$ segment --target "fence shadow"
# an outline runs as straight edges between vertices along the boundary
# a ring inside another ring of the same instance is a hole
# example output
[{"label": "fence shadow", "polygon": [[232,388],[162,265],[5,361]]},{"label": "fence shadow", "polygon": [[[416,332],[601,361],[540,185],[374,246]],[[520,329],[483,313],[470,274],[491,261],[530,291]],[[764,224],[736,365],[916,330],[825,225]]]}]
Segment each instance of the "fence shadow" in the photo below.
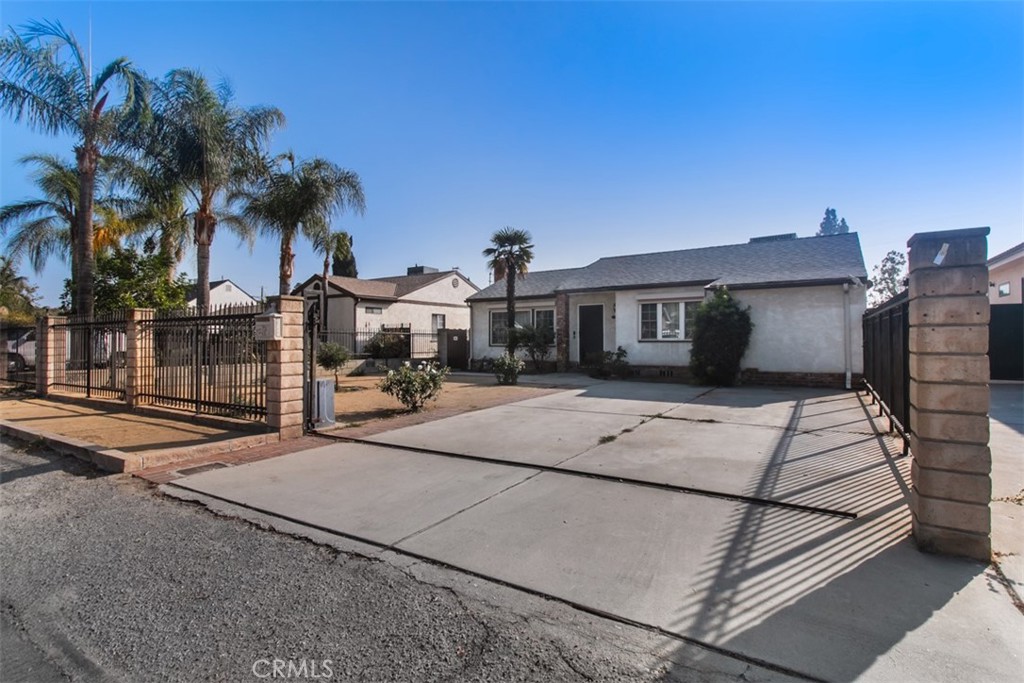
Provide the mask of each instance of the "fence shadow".
[{"label": "fence shadow", "polygon": [[[847,443],[839,443],[839,437],[818,439],[798,428],[809,402],[798,400],[768,459],[747,487],[746,496],[788,501],[810,496],[832,508],[856,509],[859,517],[848,520],[752,505],[738,506],[716,540],[712,554],[705,561],[690,601],[683,601],[668,629],[683,636],[793,669],[813,679],[855,680],[985,569],[981,564],[923,555],[910,541],[909,458],[899,456],[892,438],[878,431],[862,398],[864,414],[874,433],[869,436],[846,434]],[[837,458],[849,461],[840,474],[818,477],[814,471],[827,461],[834,465]]]}]

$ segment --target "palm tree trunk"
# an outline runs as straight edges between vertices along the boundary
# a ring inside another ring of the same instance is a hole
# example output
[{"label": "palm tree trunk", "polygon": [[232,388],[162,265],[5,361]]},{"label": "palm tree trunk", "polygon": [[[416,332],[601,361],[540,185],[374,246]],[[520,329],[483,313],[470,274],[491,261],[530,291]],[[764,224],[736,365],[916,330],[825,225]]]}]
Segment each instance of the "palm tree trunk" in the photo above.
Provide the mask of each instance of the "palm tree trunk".
[{"label": "palm tree trunk", "polygon": [[280,247],[279,276],[279,295],[286,296],[290,294],[290,286],[293,273],[294,254],[291,243],[291,235],[282,232]]},{"label": "palm tree trunk", "polygon": [[167,259],[167,266],[166,279],[168,283],[172,283],[175,277],[177,262],[173,240],[170,230],[165,227],[160,229],[159,244],[159,252],[162,257]]},{"label": "palm tree trunk", "polygon": [[514,354],[517,345],[515,339],[515,280],[516,274],[513,268],[506,265],[506,309],[508,333],[507,342],[507,351],[510,356]]},{"label": "palm tree trunk", "polygon": [[197,249],[197,308],[203,312],[208,312],[210,304],[209,268],[210,262],[210,250],[216,225],[216,218],[207,210],[200,209],[197,213],[194,220],[195,238]]},{"label": "palm tree trunk", "polygon": [[90,318],[94,316],[94,288],[95,266],[93,219],[93,211],[96,169],[98,156],[98,150],[88,142],[84,142],[76,151],[77,168],[79,181],[77,245],[75,247],[79,256],[77,265],[76,282],[75,313]]}]

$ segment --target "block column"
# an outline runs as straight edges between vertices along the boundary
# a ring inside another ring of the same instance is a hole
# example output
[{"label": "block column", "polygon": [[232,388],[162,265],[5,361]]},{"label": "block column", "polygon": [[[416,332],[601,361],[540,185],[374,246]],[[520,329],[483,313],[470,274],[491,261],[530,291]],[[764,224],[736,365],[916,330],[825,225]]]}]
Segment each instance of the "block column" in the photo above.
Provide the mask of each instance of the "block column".
[{"label": "block column", "polygon": [[266,401],[268,426],[279,432],[281,440],[302,436],[304,419],[303,380],[303,324],[304,298],[289,296],[268,297],[268,306],[276,310],[282,317],[282,339],[266,341],[267,361],[267,388]]},{"label": "block column", "polygon": [[556,336],[556,367],[558,372],[565,372],[569,370],[570,327],[569,320],[570,312],[568,294],[557,292],[555,302]]},{"label": "block column", "polygon": [[67,318],[56,316],[46,316],[39,319],[37,324],[36,345],[36,394],[42,398],[49,394],[49,387],[57,377],[58,363],[63,362],[64,354],[58,352],[60,346],[66,343],[66,329],[59,333],[54,329],[55,325],[65,323]]},{"label": "block column", "polygon": [[910,415],[911,449],[913,454],[911,503],[914,538],[921,550],[974,558],[986,562],[991,559],[991,457],[989,447],[989,363],[987,358],[989,317],[987,251],[988,228],[914,234],[909,241],[909,287]]},{"label": "block column", "polygon": [[126,323],[126,376],[125,395],[126,403],[129,409],[150,402],[146,399],[141,398],[141,394],[151,390],[154,385],[155,360],[152,327],[142,324],[153,319],[155,309],[134,309],[129,311]]}]

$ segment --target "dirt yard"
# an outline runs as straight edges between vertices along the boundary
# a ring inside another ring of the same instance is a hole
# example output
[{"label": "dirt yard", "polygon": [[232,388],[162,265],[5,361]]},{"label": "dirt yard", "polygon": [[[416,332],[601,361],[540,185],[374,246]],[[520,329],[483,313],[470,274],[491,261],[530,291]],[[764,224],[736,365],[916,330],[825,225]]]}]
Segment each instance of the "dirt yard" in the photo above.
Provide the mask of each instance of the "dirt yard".
[{"label": "dirt yard", "polygon": [[447,379],[439,399],[430,402],[418,413],[408,413],[398,400],[381,392],[377,386],[383,376],[341,377],[339,389],[335,394],[335,409],[338,432],[346,436],[363,437],[389,430],[452,416],[464,412],[482,409],[553,393],[560,389],[531,386],[499,386],[491,374],[476,377],[464,375]]}]

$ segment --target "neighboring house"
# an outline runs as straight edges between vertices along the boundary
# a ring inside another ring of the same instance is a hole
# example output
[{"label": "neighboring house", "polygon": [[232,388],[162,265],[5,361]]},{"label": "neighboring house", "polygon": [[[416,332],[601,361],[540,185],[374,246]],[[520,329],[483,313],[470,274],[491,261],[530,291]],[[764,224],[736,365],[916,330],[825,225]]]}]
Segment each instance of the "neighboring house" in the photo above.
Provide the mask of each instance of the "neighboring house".
[{"label": "neighboring house", "polygon": [[[229,279],[210,281],[210,308],[214,309],[228,305],[249,305],[258,303],[258,300],[250,295]],[[187,307],[195,307],[197,303],[197,285],[192,283],[187,294]]]},{"label": "neighboring house", "polygon": [[991,304],[1021,304],[1024,287],[1024,242],[988,260],[989,276],[989,296]]},{"label": "neighboring house", "polygon": [[1024,288],[1024,242],[988,260],[989,276],[990,324],[989,344],[990,376],[993,380],[1024,381],[1024,305],[1022,295]]},{"label": "neighboring house", "polygon": [[[791,234],[752,239],[745,244],[603,258],[583,268],[530,272],[517,282],[517,323],[543,326],[555,332],[559,369],[570,368],[591,355],[622,346],[632,367],[644,374],[684,376],[689,363],[693,316],[706,295],[717,286],[726,286],[750,312],[755,328],[742,364],[745,381],[756,382],[843,385],[862,372],[862,315],[866,308],[867,275],[856,232],[841,235],[801,238]],[[477,359],[501,355],[506,338],[505,285],[501,280],[468,298],[472,308],[472,356]]]},{"label": "neighboring house", "polygon": [[[457,270],[443,271],[424,266],[415,266],[407,269],[407,275],[369,279],[329,276],[322,328],[325,332],[357,332],[399,328],[410,329],[414,332],[435,332],[439,329],[468,329],[470,322],[470,311],[465,299],[480,289]],[[321,297],[322,275],[314,275],[293,289],[293,294],[309,299]]]}]

